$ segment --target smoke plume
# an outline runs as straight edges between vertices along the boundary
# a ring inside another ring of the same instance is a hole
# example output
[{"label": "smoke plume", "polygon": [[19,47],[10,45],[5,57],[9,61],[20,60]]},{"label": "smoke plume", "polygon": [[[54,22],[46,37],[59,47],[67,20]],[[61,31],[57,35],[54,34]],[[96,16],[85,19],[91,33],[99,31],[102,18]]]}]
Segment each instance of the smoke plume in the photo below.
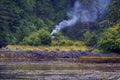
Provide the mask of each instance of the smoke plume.
[{"label": "smoke plume", "polygon": [[52,36],[55,32],[56,33],[62,29],[62,28],[75,25],[77,22],[77,21],[86,22],[93,22],[103,17],[103,16],[106,12],[107,10],[107,6],[110,2],[110,0],[87,0],[90,2],[85,2],[75,1],[73,8],[72,8],[67,12],[67,16],[70,18],[68,20],[64,20],[57,25],[56,24],[55,28],[51,33]]}]

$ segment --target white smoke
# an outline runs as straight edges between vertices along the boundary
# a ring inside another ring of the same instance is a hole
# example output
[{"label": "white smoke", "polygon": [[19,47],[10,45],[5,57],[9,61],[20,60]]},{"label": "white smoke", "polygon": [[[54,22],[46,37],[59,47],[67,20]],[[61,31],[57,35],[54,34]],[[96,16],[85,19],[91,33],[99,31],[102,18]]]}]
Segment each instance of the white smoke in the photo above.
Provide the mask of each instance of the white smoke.
[{"label": "white smoke", "polygon": [[59,32],[57,31],[61,31],[59,30],[67,26],[69,26],[75,25],[75,24],[79,19],[80,15],[78,14],[80,13],[79,10],[80,4],[77,0],[74,5],[74,6],[71,11],[67,12],[67,15],[71,18],[68,20],[64,20],[57,25],[56,24],[55,28],[51,33],[52,36],[53,34]]},{"label": "white smoke", "polygon": [[[51,33],[52,36],[53,34],[58,32],[59,31],[63,28],[68,26],[72,26],[75,25],[78,20],[80,20],[82,22],[93,22],[97,20],[98,16],[98,12],[99,10],[99,14],[102,15],[106,12],[107,8],[108,3],[109,5],[110,0],[92,0],[92,2],[89,6],[87,5],[86,5],[83,4],[78,1],[75,2],[73,8],[71,8],[71,9],[68,13],[67,11],[67,16],[71,19],[65,20],[64,20],[57,25],[56,24],[55,28]],[[86,6],[88,6],[87,9]]]}]

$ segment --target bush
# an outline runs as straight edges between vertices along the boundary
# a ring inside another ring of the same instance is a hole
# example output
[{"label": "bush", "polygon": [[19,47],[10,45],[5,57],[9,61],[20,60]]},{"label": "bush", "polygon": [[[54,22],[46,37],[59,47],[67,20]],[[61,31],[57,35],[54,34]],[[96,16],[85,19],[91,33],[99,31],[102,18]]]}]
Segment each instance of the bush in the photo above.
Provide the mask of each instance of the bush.
[{"label": "bush", "polygon": [[51,37],[50,33],[44,30],[40,30],[38,31],[33,33],[29,36],[24,38],[23,40],[23,44],[35,46],[44,45],[50,45],[51,43]]},{"label": "bush", "polygon": [[97,36],[95,32],[86,31],[83,35],[84,39],[83,39],[86,45],[89,46],[94,46],[97,42],[97,37],[95,36]]},{"label": "bush", "polygon": [[39,37],[39,33],[35,32],[33,33],[29,36],[24,38],[23,40],[23,44],[29,45],[33,45],[36,46],[41,45],[41,39]]},{"label": "bush", "polygon": [[107,29],[105,33],[104,31],[101,35],[100,39],[98,40],[98,44],[100,48],[101,49],[105,51],[114,52],[118,52],[119,54],[120,50],[120,23],[118,24],[117,25]]},{"label": "bush", "polygon": [[59,40],[58,41],[54,41],[53,39],[52,44],[54,46],[79,46],[84,45],[84,43],[80,41],[77,41],[71,40],[64,36],[60,35],[59,36]]},{"label": "bush", "polygon": [[68,40],[63,39],[65,40],[60,40],[58,44],[60,46],[71,46],[75,43],[72,42],[74,41]]},{"label": "bush", "polygon": [[4,47],[8,44],[7,41],[6,37],[2,37],[5,35],[1,34],[0,35],[0,48]]},{"label": "bush", "polygon": [[44,45],[51,45],[51,41],[52,42],[50,33],[44,30],[40,30],[39,32],[40,34],[41,44]]},{"label": "bush", "polygon": [[52,44],[54,46],[71,46],[75,43],[73,41],[68,39],[68,38],[64,36],[60,33],[54,34],[55,37],[58,37],[58,41],[54,41],[53,39]]}]

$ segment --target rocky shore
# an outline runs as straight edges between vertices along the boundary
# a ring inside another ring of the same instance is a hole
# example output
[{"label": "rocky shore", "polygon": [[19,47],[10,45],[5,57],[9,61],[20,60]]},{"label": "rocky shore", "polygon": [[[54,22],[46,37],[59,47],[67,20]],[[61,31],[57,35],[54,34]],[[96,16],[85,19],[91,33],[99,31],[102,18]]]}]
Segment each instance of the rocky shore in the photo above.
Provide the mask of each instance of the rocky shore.
[{"label": "rocky shore", "polygon": [[13,58],[18,57],[20,58],[21,56],[22,58],[25,57],[34,57],[38,59],[41,58],[53,58],[51,59],[56,58],[79,58],[81,56],[91,56],[106,57],[119,56],[120,58],[120,55],[118,54],[112,54],[98,53],[93,53],[85,51],[58,51],[60,50],[56,51],[30,51],[32,50],[24,51],[18,50],[14,51],[8,50],[0,50],[0,55],[1,59],[3,56],[4,58],[6,54],[7,57],[7,55],[11,55],[8,57],[15,57]]},{"label": "rocky shore", "polygon": [[31,61],[39,61],[44,60],[42,61],[49,60],[54,60],[52,61],[57,60],[71,61],[84,62],[82,63],[86,62],[88,63],[92,62],[91,63],[93,62],[100,63],[98,62],[103,63],[120,63],[120,55],[118,54],[113,54],[97,53],[93,53],[85,51],[58,51],[60,50],[52,51],[30,51],[32,50],[24,51],[18,50],[14,51],[8,50],[0,50],[0,58],[2,62],[2,60],[11,61],[9,60],[16,61],[28,60]]}]

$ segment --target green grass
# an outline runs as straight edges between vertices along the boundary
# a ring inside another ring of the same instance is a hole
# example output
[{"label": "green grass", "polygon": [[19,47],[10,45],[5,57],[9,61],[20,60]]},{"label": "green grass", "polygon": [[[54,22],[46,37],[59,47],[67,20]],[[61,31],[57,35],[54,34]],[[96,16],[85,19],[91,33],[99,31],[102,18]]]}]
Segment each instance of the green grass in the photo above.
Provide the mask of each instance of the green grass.
[{"label": "green grass", "polygon": [[59,51],[64,51],[77,50],[82,50],[83,51],[88,49],[88,47],[84,45],[78,46],[34,46],[20,45],[8,45],[7,47],[11,50],[16,50],[17,47],[19,50],[38,50],[45,51],[43,50],[52,51],[57,50],[57,51],[61,50]]}]

